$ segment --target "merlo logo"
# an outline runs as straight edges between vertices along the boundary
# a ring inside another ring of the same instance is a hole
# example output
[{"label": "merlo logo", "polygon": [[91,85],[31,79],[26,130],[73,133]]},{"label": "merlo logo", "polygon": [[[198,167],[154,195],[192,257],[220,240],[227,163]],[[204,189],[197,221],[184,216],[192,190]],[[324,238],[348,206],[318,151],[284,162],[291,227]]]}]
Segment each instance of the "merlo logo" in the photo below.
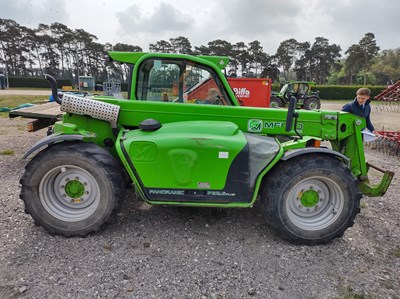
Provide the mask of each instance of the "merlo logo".
[{"label": "merlo logo", "polygon": [[261,132],[262,130],[262,120],[256,119],[250,119],[248,122],[248,131],[251,132]]}]

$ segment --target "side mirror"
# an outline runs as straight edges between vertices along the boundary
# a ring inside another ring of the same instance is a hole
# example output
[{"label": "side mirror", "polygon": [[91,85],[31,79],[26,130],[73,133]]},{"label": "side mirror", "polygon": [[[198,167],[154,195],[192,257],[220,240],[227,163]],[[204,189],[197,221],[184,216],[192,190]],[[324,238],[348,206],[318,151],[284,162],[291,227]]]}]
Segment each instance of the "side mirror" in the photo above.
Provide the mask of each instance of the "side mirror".
[{"label": "side mirror", "polygon": [[295,97],[291,96],[289,103],[286,120],[286,126],[285,130],[289,133],[292,129],[293,123],[293,119],[295,116],[295,111],[297,99]]}]

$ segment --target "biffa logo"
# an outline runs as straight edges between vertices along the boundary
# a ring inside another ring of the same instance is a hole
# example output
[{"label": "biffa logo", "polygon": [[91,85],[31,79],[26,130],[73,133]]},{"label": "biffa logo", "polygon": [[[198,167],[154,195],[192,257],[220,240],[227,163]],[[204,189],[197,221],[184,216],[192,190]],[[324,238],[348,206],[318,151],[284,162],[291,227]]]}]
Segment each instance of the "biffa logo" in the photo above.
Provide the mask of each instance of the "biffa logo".
[{"label": "biffa logo", "polygon": [[249,98],[250,96],[250,91],[246,88],[245,87],[241,88],[235,88],[237,87],[233,88],[234,91],[237,96],[243,98]]}]

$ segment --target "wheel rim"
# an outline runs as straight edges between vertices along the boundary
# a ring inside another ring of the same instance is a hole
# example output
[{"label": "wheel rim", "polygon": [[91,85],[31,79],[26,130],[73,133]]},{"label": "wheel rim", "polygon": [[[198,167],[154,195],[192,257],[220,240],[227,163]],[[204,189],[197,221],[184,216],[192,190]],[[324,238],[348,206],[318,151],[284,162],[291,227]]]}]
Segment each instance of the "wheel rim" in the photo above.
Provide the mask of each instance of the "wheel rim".
[{"label": "wheel rim", "polygon": [[289,194],[286,209],[289,219],[299,228],[311,231],[323,229],[335,222],[342,212],[344,204],[344,195],[339,185],[331,179],[322,177],[312,177],[303,180],[296,184]]},{"label": "wheel rim", "polygon": [[314,110],[318,108],[318,104],[317,102],[313,100],[313,101],[310,102],[308,106],[310,110]]},{"label": "wheel rim", "polygon": [[57,219],[69,222],[75,222],[89,218],[97,208],[100,201],[100,192],[99,185],[91,174],[85,170],[79,167],[70,165],[66,165],[53,168],[44,175],[39,184],[39,195],[41,203],[48,213]]},{"label": "wheel rim", "polygon": [[277,101],[273,100],[271,101],[270,102],[270,108],[279,108],[279,103]]}]

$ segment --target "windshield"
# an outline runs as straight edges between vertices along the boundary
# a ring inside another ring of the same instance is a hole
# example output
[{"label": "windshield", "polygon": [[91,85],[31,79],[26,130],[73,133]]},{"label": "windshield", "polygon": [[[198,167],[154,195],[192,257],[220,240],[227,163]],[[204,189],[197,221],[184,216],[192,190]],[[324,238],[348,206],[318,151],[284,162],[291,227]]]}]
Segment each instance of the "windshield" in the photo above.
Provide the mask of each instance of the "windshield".
[{"label": "windshield", "polygon": [[157,101],[181,103],[212,104],[215,105],[232,105],[218,77],[212,68],[191,61],[183,60],[155,59],[149,59],[142,63],[139,69],[137,80],[136,96],[137,100],[148,101]]}]

